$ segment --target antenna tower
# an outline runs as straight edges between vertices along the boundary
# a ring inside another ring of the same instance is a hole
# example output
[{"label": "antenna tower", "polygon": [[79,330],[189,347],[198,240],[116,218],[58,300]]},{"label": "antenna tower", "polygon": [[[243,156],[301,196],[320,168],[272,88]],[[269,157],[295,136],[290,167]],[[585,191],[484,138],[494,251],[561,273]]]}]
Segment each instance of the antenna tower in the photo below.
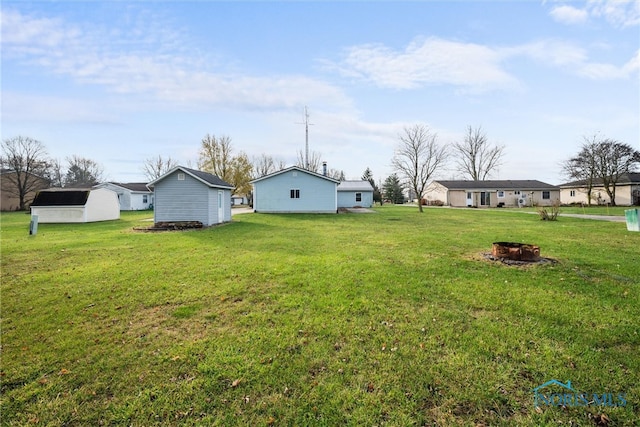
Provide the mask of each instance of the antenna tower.
[{"label": "antenna tower", "polygon": [[307,106],[305,106],[304,109],[304,122],[299,124],[304,124],[305,126],[305,160],[304,158],[305,165],[305,169],[309,170],[309,144],[308,140],[309,130],[309,125],[314,125],[310,123],[309,122],[309,116]]}]

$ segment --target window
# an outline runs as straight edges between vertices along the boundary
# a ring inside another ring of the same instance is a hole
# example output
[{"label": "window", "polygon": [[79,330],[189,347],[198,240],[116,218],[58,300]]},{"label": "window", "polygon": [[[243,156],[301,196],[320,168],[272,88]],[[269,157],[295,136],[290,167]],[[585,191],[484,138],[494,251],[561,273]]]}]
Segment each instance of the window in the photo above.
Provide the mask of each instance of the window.
[{"label": "window", "polygon": [[355,194],[355,198],[356,202],[361,202],[362,200],[362,193],[358,193],[360,192],[356,193]]},{"label": "window", "polygon": [[518,190],[517,190],[515,191],[514,192],[515,195],[519,195],[522,193]]},{"label": "window", "polygon": [[177,179],[181,181],[184,180],[185,180],[185,174],[183,173],[178,173]]},{"label": "window", "polygon": [[547,200],[551,199],[550,198],[550,191],[542,191],[542,199]]},{"label": "window", "polygon": [[505,196],[504,191],[499,191],[501,190],[497,191],[497,197],[500,198],[504,198]]},{"label": "window", "polygon": [[575,197],[576,193],[576,191],[574,190],[570,190],[570,197]]},{"label": "window", "polygon": [[148,197],[147,195],[143,195],[142,198],[142,202],[146,204],[148,201]]},{"label": "window", "polygon": [[298,189],[291,189],[290,192],[290,198],[293,199],[299,199],[300,197],[300,190]]}]

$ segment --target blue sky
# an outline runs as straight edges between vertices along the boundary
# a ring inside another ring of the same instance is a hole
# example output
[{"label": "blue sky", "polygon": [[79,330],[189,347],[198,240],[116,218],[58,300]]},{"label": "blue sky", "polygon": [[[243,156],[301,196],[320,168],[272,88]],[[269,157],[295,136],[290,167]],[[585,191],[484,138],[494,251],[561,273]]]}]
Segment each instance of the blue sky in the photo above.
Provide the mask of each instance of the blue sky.
[{"label": "blue sky", "polygon": [[[403,127],[420,123],[429,126],[443,145],[462,140],[467,126],[482,126],[492,144],[505,145],[504,162],[493,179],[538,179],[555,185],[564,181],[557,165],[577,152],[584,136],[599,134],[640,148],[640,1],[416,1],[284,2],[154,1],[2,1],[2,137],[27,136],[43,141],[51,156],[62,160],[75,154],[100,162],[109,180],[124,182],[143,181],[142,165],[147,158],[160,155],[196,167],[201,139],[207,134],[231,136],[234,148],[254,157],[264,153],[294,164],[297,152],[304,149],[303,110],[307,105],[310,117],[309,149],[320,153],[331,169],[343,170],[349,179],[359,178],[368,166],[378,181],[393,172],[389,162]],[[448,180],[461,177],[452,165],[437,176]]]}]

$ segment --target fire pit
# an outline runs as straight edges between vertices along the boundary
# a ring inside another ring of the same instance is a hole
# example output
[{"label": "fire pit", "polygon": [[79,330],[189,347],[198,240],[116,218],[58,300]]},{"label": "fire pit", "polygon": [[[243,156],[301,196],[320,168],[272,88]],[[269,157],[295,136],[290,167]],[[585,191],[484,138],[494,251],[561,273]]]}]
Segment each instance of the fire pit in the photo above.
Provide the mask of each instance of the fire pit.
[{"label": "fire pit", "polygon": [[518,261],[535,262],[540,260],[540,250],[539,246],[513,242],[494,242],[492,248],[492,255],[496,258],[512,260]]}]

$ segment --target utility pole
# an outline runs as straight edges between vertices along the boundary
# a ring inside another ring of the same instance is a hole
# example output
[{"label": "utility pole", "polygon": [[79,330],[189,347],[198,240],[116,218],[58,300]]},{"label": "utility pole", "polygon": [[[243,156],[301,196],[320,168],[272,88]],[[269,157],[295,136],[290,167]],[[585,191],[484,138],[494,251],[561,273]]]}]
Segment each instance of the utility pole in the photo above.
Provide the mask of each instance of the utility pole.
[{"label": "utility pole", "polygon": [[309,130],[309,125],[314,125],[309,123],[309,116],[307,108],[305,105],[304,110],[304,122],[298,124],[304,124],[305,126],[305,160],[304,158],[305,165],[305,169],[309,170],[309,146],[308,137],[309,133],[308,128]]}]

